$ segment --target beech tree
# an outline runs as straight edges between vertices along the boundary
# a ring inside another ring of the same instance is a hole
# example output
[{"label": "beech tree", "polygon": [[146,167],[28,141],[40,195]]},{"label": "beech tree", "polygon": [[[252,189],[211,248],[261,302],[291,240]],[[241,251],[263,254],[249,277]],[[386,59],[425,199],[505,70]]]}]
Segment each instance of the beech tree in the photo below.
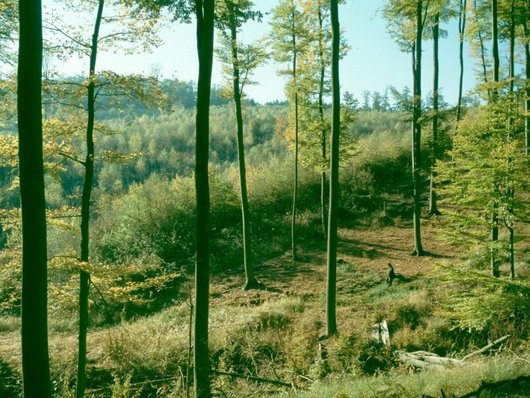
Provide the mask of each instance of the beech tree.
[{"label": "beech tree", "polygon": [[287,86],[287,94],[291,107],[291,115],[294,134],[294,162],[293,167],[294,171],[293,194],[291,226],[291,254],[293,261],[297,261],[297,254],[296,250],[297,244],[296,226],[297,208],[298,183],[299,135],[299,79],[298,72],[299,68],[298,61],[299,56],[302,52],[303,46],[302,37],[306,37],[302,20],[302,14],[295,0],[282,0],[273,11],[271,24],[272,28],[271,37],[273,53],[272,51],[273,58],[278,62],[289,66],[279,71],[279,75],[287,75],[290,79]]},{"label": "beech tree", "polygon": [[196,146],[195,153],[196,157],[195,172],[196,202],[196,258],[195,281],[194,362],[194,372],[195,394],[196,398],[207,398],[211,397],[210,380],[210,368],[208,338],[209,296],[209,250],[210,228],[209,214],[210,204],[208,167],[209,149],[209,113],[214,40],[214,19],[215,11],[214,0],[195,0],[195,10],[197,21],[197,48],[199,63],[197,90],[196,121]]},{"label": "beech tree", "polygon": [[[453,242],[468,245],[479,245],[490,250],[496,268],[492,269],[492,276],[499,276],[500,253],[508,248],[510,256],[510,266],[512,278],[515,274],[514,263],[514,248],[515,222],[527,212],[528,204],[517,193],[521,191],[527,178],[528,162],[521,150],[522,136],[516,132],[521,129],[523,121],[518,111],[518,104],[507,95],[503,95],[495,102],[485,105],[463,117],[453,140],[453,148],[449,153],[451,159],[441,162],[437,168],[444,203],[445,233]],[[509,240],[508,244],[490,238],[494,220],[497,228],[504,226],[509,230]],[[491,218],[492,208],[496,208],[495,219]],[[507,125],[507,120],[513,121]]]},{"label": "beech tree", "polygon": [[337,233],[338,208],[339,186],[339,157],[340,135],[340,93],[339,70],[340,36],[340,31],[338,9],[338,0],[330,0],[331,11],[332,41],[332,130],[331,139],[329,213],[327,248],[327,312],[326,333],[327,337],[337,334],[336,311],[336,256],[338,240]]},{"label": "beech tree", "polygon": [[[97,0],[96,4],[89,1],[81,5],[87,9],[76,10],[79,4],[64,3],[64,7],[73,7],[71,11],[95,11],[95,17],[92,33],[89,38],[83,33],[84,28],[80,26],[79,31],[74,31],[59,24],[57,19],[51,19],[46,22],[46,28],[55,35],[52,45],[57,49],[88,57],[88,71],[86,79],[82,84],[69,84],[65,85],[74,88],[69,99],[70,105],[76,108],[81,108],[85,111],[86,123],[80,127],[85,129],[84,141],[86,145],[84,159],[67,152],[61,152],[62,155],[81,164],[84,170],[83,184],[81,200],[81,212],[80,233],[81,237],[79,263],[80,264],[78,358],[76,397],[83,398],[86,385],[86,367],[87,333],[89,317],[90,260],[90,232],[91,200],[94,178],[95,157],[96,103],[98,96],[116,95],[107,91],[108,86],[119,84],[127,87],[122,91],[133,93],[137,88],[132,79],[124,79],[110,72],[96,73],[96,67],[99,51],[107,45],[118,46],[120,42],[127,43],[138,42],[138,36],[136,30],[140,21],[143,30],[146,34],[151,32],[156,20],[145,15],[133,15],[124,11],[119,18],[114,16],[104,17],[106,7],[120,6],[119,2],[114,3],[103,0]],[[101,26],[106,23],[119,23],[116,28],[104,34],[100,34]],[[154,43],[157,36],[153,35],[146,42],[145,48]],[[51,85],[61,86],[59,82],[50,82]],[[64,89],[60,94],[65,95]],[[80,106],[79,102],[87,105]],[[95,6],[95,10],[90,7]]]},{"label": "beech tree", "polygon": [[387,21],[389,33],[396,40],[402,51],[410,52],[412,56],[413,86],[412,125],[412,180],[414,195],[413,221],[414,243],[413,255],[422,256],[424,252],[421,236],[421,145],[422,127],[421,123],[422,111],[422,91],[421,87],[422,65],[422,43],[424,28],[430,1],[428,0],[424,4],[423,0],[390,0],[383,11]]},{"label": "beech tree", "polygon": [[[330,7],[329,0],[308,0],[302,3],[303,21],[307,26],[306,30],[309,35],[308,42],[308,49],[304,52],[312,55],[304,57],[301,61],[302,81],[304,102],[301,116],[305,138],[302,138],[306,146],[310,145],[315,141],[315,146],[319,148],[319,157],[312,162],[317,164],[320,172],[320,207],[323,235],[327,238],[327,203],[329,188],[327,181],[327,169],[329,165],[328,146],[328,139],[330,132],[330,121],[325,115],[325,99],[329,97],[331,89],[330,85],[331,49],[332,31],[330,17]],[[307,151],[307,157],[313,157],[312,151]]]},{"label": "beech tree", "polygon": [[456,119],[459,121],[462,115],[462,104],[463,88],[464,66],[464,45],[466,28],[467,14],[467,0],[459,0],[458,22],[459,42],[459,63],[460,69],[458,90]]},{"label": "beech tree", "polygon": [[48,345],[47,316],[47,248],[42,137],[41,82],[42,64],[42,13],[40,0],[19,0],[19,22],[20,26],[17,85],[18,99],[19,165],[19,173],[22,219],[22,326],[21,330],[22,350],[23,388],[25,397],[51,397]]},{"label": "beech tree", "polygon": [[246,281],[244,286],[246,290],[259,288],[260,284],[254,274],[254,268],[251,244],[250,216],[247,191],[243,117],[242,100],[244,93],[244,87],[251,82],[250,78],[255,68],[264,61],[267,55],[259,45],[253,45],[241,46],[238,40],[238,31],[243,23],[250,19],[261,19],[261,13],[252,10],[252,3],[247,0],[234,1],[226,0],[218,5],[217,12],[217,22],[220,27],[223,39],[223,47],[218,53],[225,66],[225,73],[230,76],[231,86],[230,93],[234,101],[236,117],[237,146],[240,184],[240,193],[242,220],[243,259]]}]

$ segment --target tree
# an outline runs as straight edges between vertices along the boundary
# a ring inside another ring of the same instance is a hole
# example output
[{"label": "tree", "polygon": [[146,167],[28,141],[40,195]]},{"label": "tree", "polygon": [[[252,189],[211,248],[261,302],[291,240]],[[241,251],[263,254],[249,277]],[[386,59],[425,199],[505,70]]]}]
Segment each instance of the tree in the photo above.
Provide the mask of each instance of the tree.
[{"label": "tree", "polygon": [[[320,171],[320,206],[323,235],[327,238],[327,223],[328,219],[326,207],[327,193],[329,189],[327,182],[327,164],[328,158],[327,145],[330,126],[324,115],[324,99],[330,93],[329,71],[331,60],[331,29],[329,19],[329,1],[317,0],[307,0],[303,5],[304,22],[307,26],[306,30],[312,36],[307,40],[309,48],[304,53],[315,54],[307,56],[302,60],[303,80],[304,91],[308,102],[303,109],[306,121],[303,131],[307,134],[315,134],[318,138],[320,149],[319,167]],[[312,112],[315,107],[318,114],[317,118],[313,117]],[[316,103],[314,106],[311,100],[312,96],[316,96]]]},{"label": "tree", "polygon": [[[496,273],[492,276],[499,276],[500,255],[501,249],[509,248],[512,277],[515,273],[514,264],[514,228],[516,219],[521,219],[528,206],[524,199],[515,194],[521,191],[527,178],[528,163],[521,149],[522,137],[515,134],[522,127],[522,119],[518,112],[518,104],[505,92],[497,101],[483,106],[464,116],[453,140],[453,148],[449,153],[451,159],[440,163],[437,169],[440,177],[441,194],[446,205],[444,212],[447,222],[446,233],[453,242],[483,246],[495,255]],[[494,221],[497,227],[505,225],[509,232],[509,242],[508,246],[497,240],[491,240],[491,232]],[[491,218],[492,208],[496,208],[495,219]],[[511,119],[513,123],[506,123]]]},{"label": "tree", "polygon": [[[86,155],[84,163],[85,172],[83,185],[81,205],[81,244],[80,261],[88,264],[89,258],[89,231],[91,196],[94,173],[94,137],[95,103],[96,98],[95,91],[95,71],[97,58],[100,28],[103,15],[104,4],[104,0],[99,0],[90,49],[90,55],[87,94],[87,116],[86,139]],[[88,301],[90,281],[90,275],[87,270],[81,269],[80,274],[79,307],[79,327],[78,350],[77,386],[76,393],[77,398],[83,398],[86,384],[86,344],[89,315],[88,310]]]},{"label": "tree", "polygon": [[208,338],[209,288],[209,246],[210,230],[209,213],[210,203],[208,169],[209,145],[209,116],[211,80],[213,57],[214,17],[215,11],[214,0],[195,0],[195,10],[197,21],[197,48],[199,63],[197,90],[196,121],[196,147],[195,152],[196,158],[195,171],[196,205],[197,216],[196,221],[196,262],[195,279],[194,366],[195,397],[200,398],[207,398],[211,397],[210,382],[210,368]]},{"label": "tree", "polygon": [[437,206],[437,197],[435,187],[435,168],[438,157],[439,141],[439,42],[440,30],[439,26],[440,20],[440,9],[435,12],[432,30],[433,38],[433,62],[434,68],[433,75],[432,124],[431,162],[431,170],[429,196],[429,215],[439,215],[440,213]]},{"label": "tree", "polygon": [[[500,79],[500,65],[498,39],[498,7],[497,0],[491,0],[491,13],[492,35],[492,46],[493,68],[493,79],[494,85],[491,100],[492,104],[495,104],[499,98],[498,84]],[[499,237],[498,204],[494,199],[491,204],[491,270],[492,276],[498,277],[500,276],[498,255],[496,241],[497,243]],[[497,181],[492,181],[493,187],[497,185]]]},{"label": "tree", "polygon": [[326,335],[331,336],[337,333],[336,314],[336,255],[338,239],[337,234],[338,206],[339,184],[339,156],[340,134],[340,94],[339,71],[340,35],[338,8],[338,0],[331,0],[330,4],[331,8],[332,44],[332,130],[331,141],[330,174],[329,215],[327,249],[327,312]]},{"label": "tree", "polygon": [[19,157],[19,172],[22,218],[22,237],[23,241],[22,256],[22,359],[24,397],[51,397],[51,388],[49,366],[47,318],[47,250],[42,133],[41,91],[42,55],[42,25],[41,2],[37,0],[19,0],[19,18],[20,28],[18,66],[18,101]]},{"label": "tree", "polygon": [[[470,44],[472,53],[480,59],[481,69],[479,75],[482,81],[486,84],[490,81],[488,74],[488,68],[490,65],[488,61],[488,54],[485,45],[485,41],[491,38],[491,27],[487,22],[488,18],[489,6],[486,2],[482,2],[475,0],[473,0],[472,12],[473,18],[469,18],[469,27],[467,30],[468,41]],[[490,93],[488,89],[488,97],[490,97]]]},{"label": "tree", "polygon": [[464,70],[464,41],[465,35],[467,4],[467,0],[459,0],[459,18],[458,22],[459,40],[459,62],[460,68],[459,81],[457,103],[457,111],[456,118],[458,122],[461,118],[462,106],[463,84]]},{"label": "tree", "polygon": [[522,22],[524,38],[525,60],[525,76],[526,80],[525,89],[525,98],[524,102],[525,110],[525,124],[524,128],[525,134],[525,139],[524,144],[526,156],[529,156],[530,140],[530,70],[530,30],[528,24],[528,17],[530,14],[530,0],[525,0],[522,6],[523,10],[522,15],[524,15]]},{"label": "tree", "polygon": [[287,95],[290,100],[294,130],[294,162],[293,166],[294,170],[293,196],[291,225],[291,253],[293,261],[297,260],[296,244],[297,244],[296,226],[298,183],[299,133],[299,89],[298,66],[298,56],[302,51],[302,43],[300,43],[300,37],[304,37],[301,11],[297,7],[295,0],[282,0],[274,10],[271,24],[272,28],[271,39],[272,37],[273,58],[278,62],[290,65],[287,69],[280,70],[280,75],[287,75],[291,78],[287,88]]},{"label": "tree", "polygon": [[421,176],[420,172],[421,162],[421,132],[422,128],[421,123],[421,98],[422,54],[422,43],[424,20],[424,10],[422,0],[418,0],[416,6],[416,35],[413,50],[413,91],[412,154],[412,169],[414,196],[414,210],[413,214],[414,234],[414,247],[413,254],[419,256],[424,254],[421,237]]},{"label": "tree", "polygon": [[422,42],[429,4],[430,0],[426,1],[425,6],[422,0],[390,0],[383,11],[387,22],[387,27],[392,37],[396,40],[402,51],[410,51],[412,55],[413,87],[412,112],[412,180],[414,195],[413,223],[414,243],[413,255],[422,256],[424,252],[421,237],[421,175],[420,171],[421,163],[421,139],[422,127],[421,123],[422,107],[421,77],[422,73]]},{"label": "tree", "polygon": [[[249,19],[261,19],[261,14],[251,10],[252,3],[246,0],[237,1],[225,0],[222,4],[221,12],[217,11],[217,21],[224,36],[224,47],[228,49],[228,54],[221,52],[221,58],[228,67],[227,73],[231,75],[232,87],[231,93],[234,101],[236,113],[238,159],[240,183],[240,194],[242,218],[243,258],[246,279],[245,290],[259,288],[260,284],[254,274],[254,266],[252,262],[250,227],[250,220],[246,176],[246,168],[244,144],[244,133],[242,103],[243,89],[248,82],[250,76],[255,68],[265,59],[266,55],[259,45],[244,46],[241,52],[237,34],[241,25]],[[243,79],[240,78],[243,72]]]},{"label": "tree", "polygon": [[[79,273],[80,280],[79,293],[79,323],[77,380],[76,397],[83,398],[86,385],[86,366],[87,334],[89,319],[89,290],[91,282],[89,270],[90,254],[90,233],[91,199],[94,180],[95,157],[96,103],[98,97],[117,95],[108,91],[108,86],[119,84],[126,87],[125,92],[135,92],[139,89],[136,84],[130,84],[133,79],[124,79],[110,72],[96,73],[96,66],[100,49],[106,45],[112,45],[117,46],[120,41],[129,43],[140,40],[136,30],[139,26],[134,26],[137,21],[142,21],[144,32],[148,34],[153,26],[155,20],[143,15],[122,11],[120,17],[104,17],[104,10],[108,7],[119,6],[119,2],[114,3],[103,0],[98,0],[96,4],[96,15],[91,36],[87,38],[83,33],[83,28],[78,28],[82,31],[71,31],[66,27],[61,27],[57,20],[50,20],[46,22],[47,29],[56,34],[55,40],[57,48],[79,54],[88,56],[89,64],[86,80],[80,84],[73,82],[63,82],[63,86],[74,88],[69,99],[71,106],[85,110],[86,124],[80,128],[84,127],[85,135],[84,139],[86,147],[83,160],[69,153],[61,152],[62,155],[82,165],[84,171],[81,204],[81,214],[80,233],[81,237],[79,261],[81,265]],[[102,24],[111,24],[118,22],[120,26],[114,30],[101,35],[100,31]],[[73,7],[72,11],[78,11],[79,4],[64,3],[66,7]],[[62,102],[68,89],[62,92],[58,88]],[[61,87],[61,83],[49,81],[49,85]],[[85,5],[91,12],[93,3],[89,2]],[[149,38],[145,41],[147,49],[153,39]]]}]

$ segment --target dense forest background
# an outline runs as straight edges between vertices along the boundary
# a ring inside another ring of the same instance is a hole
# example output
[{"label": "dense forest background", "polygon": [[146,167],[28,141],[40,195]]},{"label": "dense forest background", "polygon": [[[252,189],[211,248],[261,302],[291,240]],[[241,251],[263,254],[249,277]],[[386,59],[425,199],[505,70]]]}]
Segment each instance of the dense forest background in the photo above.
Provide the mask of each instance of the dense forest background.
[{"label": "dense forest background", "polygon": [[[388,0],[382,9],[390,39],[411,58],[410,88],[363,92],[362,98],[338,90],[337,65],[350,48],[332,22],[338,5],[335,0],[279,1],[269,13],[270,35],[255,43],[242,43],[239,38],[247,22],[264,18],[251,2],[225,0],[214,2],[83,1],[48,4],[43,20],[24,26],[25,13],[41,4],[7,0],[0,5],[0,63],[19,67],[18,73],[0,75],[0,396],[115,397],[205,397],[295,396],[339,398],[365,396],[469,396],[476,394],[527,396],[530,328],[529,157],[530,3],[526,0]],[[154,28],[161,23],[198,22],[199,80],[194,83],[155,75],[123,75],[97,69],[97,51],[107,48],[140,53],[160,43]],[[24,156],[24,119],[41,121],[43,165],[45,229],[44,302],[23,287],[41,276],[28,272],[28,251],[37,250],[38,227],[23,228],[25,165],[40,163]],[[88,75],[67,76],[46,66],[38,72],[40,117],[34,120],[25,111],[25,61],[24,28],[44,22],[45,40],[36,47],[46,56],[65,60],[74,56],[86,59]],[[439,86],[438,42],[445,38],[445,26],[458,23],[460,51],[453,74],[461,89],[454,105],[445,102]],[[285,81],[285,100],[262,104],[244,95],[258,64],[274,62]],[[213,55],[223,62],[226,84],[212,86],[206,72]],[[28,304],[44,304],[48,321],[28,330]],[[48,354],[29,360],[23,349],[33,337],[45,339]],[[477,72],[475,89],[463,92],[463,63],[472,60]],[[31,385],[28,369],[38,362],[44,370],[38,380],[47,391]],[[421,78],[426,68],[432,68],[434,80],[427,88]],[[433,60],[421,58],[426,46],[433,46]],[[73,22],[60,17],[65,12],[79,14]],[[463,42],[470,46],[471,56],[463,57]],[[215,53],[211,35],[215,27],[218,37]]]}]

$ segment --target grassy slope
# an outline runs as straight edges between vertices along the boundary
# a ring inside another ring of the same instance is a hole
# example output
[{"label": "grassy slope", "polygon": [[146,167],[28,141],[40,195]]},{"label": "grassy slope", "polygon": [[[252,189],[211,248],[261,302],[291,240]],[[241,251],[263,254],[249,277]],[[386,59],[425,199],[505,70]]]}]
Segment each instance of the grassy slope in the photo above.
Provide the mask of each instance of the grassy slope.
[{"label": "grassy slope", "polygon": [[[392,343],[400,349],[437,351],[441,354],[464,355],[440,336],[449,329],[447,322],[436,315],[435,306],[447,293],[432,279],[437,265],[450,264],[460,261],[457,250],[442,243],[435,237],[430,221],[424,223],[424,246],[433,255],[419,258],[411,256],[412,229],[407,225],[378,228],[361,227],[340,229],[338,280],[338,318],[339,336],[327,342],[319,343],[317,338],[324,332],[325,284],[325,255],[323,242],[311,241],[302,243],[301,262],[292,264],[288,254],[257,265],[257,274],[268,290],[242,291],[244,275],[232,273],[213,277],[211,289],[211,347],[214,367],[219,370],[293,382],[302,397],[416,396],[422,393],[437,394],[442,390],[462,394],[478,387],[481,380],[510,377],[521,372],[530,357],[519,354],[518,360],[499,358],[475,361],[463,370],[431,371],[421,374],[412,374],[404,368],[395,369],[385,376],[371,377],[362,376],[357,358],[369,339],[371,325],[384,318],[389,321]],[[189,303],[183,301],[155,315],[104,329],[94,330],[89,334],[88,351],[90,396],[185,396],[183,385],[186,374],[188,346]],[[58,395],[67,397],[75,371],[75,325],[59,319],[52,319],[50,341],[54,376]],[[283,387],[218,376],[214,381],[214,388],[230,397],[262,396],[289,391]],[[3,318],[0,324],[0,357],[12,364],[19,364],[19,345],[18,320]],[[397,272],[408,277],[408,282],[398,282],[389,289],[384,282],[387,262],[394,264]]]}]

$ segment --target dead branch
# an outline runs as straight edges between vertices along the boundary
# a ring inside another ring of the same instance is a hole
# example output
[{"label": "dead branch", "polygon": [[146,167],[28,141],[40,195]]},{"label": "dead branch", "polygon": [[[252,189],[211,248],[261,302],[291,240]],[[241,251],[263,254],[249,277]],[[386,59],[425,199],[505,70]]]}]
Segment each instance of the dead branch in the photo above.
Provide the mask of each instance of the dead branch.
[{"label": "dead branch", "polygon": [[464,361],[483,352],[484,352],[496,345],[504,341],[510,337],[509,335],[506,335],[502,337],[489,344],[484,347],[465,356],[461,359]]}]

